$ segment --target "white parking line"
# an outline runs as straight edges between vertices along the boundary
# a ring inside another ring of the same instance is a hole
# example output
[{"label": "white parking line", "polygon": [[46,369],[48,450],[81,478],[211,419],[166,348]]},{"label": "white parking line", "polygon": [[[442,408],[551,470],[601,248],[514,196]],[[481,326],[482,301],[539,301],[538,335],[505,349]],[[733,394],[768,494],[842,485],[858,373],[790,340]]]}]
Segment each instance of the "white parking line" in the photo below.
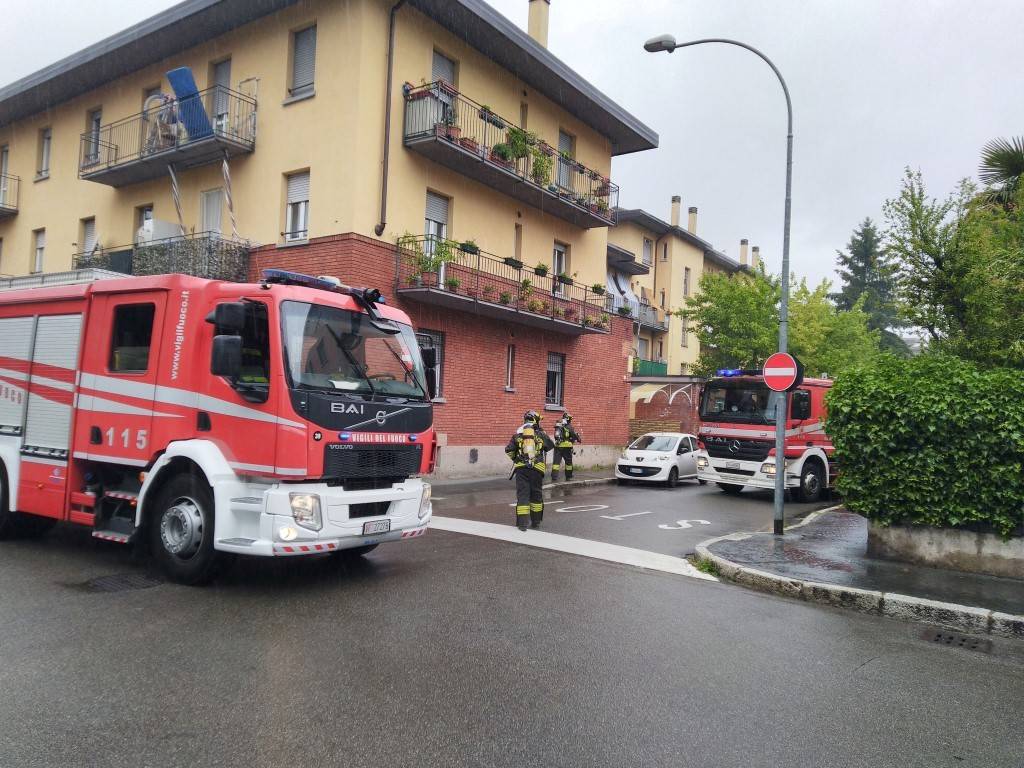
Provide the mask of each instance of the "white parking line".
[{"label": "white parking line", "polygon": [[704,580],[717,581],[713,576],[700,572],[684,559],[663,554],[607,543],[583,539],[536,530],[521,531],[513,526],[447,517],[435,516],[431,518],[430,527],[439,530],[477,536],[612,562]]}]

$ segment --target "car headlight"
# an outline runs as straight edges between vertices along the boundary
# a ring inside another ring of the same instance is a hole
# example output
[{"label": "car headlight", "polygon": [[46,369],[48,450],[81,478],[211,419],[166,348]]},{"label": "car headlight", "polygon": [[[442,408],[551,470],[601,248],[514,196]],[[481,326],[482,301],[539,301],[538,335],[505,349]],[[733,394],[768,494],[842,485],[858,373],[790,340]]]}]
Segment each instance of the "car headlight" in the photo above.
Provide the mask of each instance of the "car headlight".
[{"label": "car headlight", "polygon": [[658,461],[665,462],[666,462],[674,460],[674,456],[668,455],[663,455],[658,457]]},{"label": "car headlight", "polygon": [[314,494],[300,493],[289,493],[292,515],[295,521],[300,526],[312,530],[320,530],[322,526],[322,519],[320,497]]},{"label": "car headlight", "polygon": [[422,520],[432,512],[432,504],[431,500],[432,492],[430,484],[424,484],[418,515],[418,519]]},{"label": "car headlight", "polygon": [[776,471],[775,463],[771,462],[767,462],[761,465],[761,472],[765,474],[770,476],[774,476]]},{"label": "car headlight", "polygon": [[705,457],[701,456],[697,458],[696,463],[698,469],[707,469],[709,466],[709,460]]}]

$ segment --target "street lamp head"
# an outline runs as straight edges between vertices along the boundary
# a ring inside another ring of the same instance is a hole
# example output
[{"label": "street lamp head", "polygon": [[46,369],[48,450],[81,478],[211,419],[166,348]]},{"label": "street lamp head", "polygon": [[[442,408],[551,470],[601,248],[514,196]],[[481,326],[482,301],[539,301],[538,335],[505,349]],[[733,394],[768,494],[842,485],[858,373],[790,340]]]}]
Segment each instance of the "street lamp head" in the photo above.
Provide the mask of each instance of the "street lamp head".
[{"label": "street lamp head", "polygon": [[672,53],[676,47],[676,41],[673,35],[664,34],[650,39],[644,45],[645,50],[652,53],[666,51]]}]

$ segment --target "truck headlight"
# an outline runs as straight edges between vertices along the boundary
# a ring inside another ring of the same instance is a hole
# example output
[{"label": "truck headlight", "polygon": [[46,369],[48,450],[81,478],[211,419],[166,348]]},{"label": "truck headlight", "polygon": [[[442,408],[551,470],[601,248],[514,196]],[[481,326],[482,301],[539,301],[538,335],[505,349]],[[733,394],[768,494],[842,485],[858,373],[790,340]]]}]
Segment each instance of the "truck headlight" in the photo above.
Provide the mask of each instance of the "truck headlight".
[{"label": "truck headlight", "polygon": [[709,460],[703,456],[699,456],[696,461],[696,465],[699,470],[703,470],[709,468]]},{"label": "truck headlight", "polygon": [[418,519],[422,520],[432,512],[432,504],[431,500],[432,492],[430,484],[424,484],[418,515]]},{"label": "truck headlight", "polygon": [[774,463],[770,462],[767,462],[761,465],[761,472],[765,474],[770,476],[774,476],[776,471],[776,467]]},{"label": "truck headlight", "polygon": [[322,519],[320,497],[314,494],[300,493],[289,493],[290,503],[293,518],[298,525],[307,529],[319,531],[322,527]]}]

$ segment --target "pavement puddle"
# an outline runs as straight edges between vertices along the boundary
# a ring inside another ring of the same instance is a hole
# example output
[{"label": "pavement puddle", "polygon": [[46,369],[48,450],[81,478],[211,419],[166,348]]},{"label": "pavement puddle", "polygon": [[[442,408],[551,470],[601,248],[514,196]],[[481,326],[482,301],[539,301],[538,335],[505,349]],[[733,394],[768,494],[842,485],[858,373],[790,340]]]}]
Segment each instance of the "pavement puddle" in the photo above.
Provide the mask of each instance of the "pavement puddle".
[{"label": "pavement puddle", "polygon": [[447,517],[435,516],[431,520],[430,527],[439,530],[476,536],[580,556],[709,581],[719,581],[713,576],[700,572],[686,560],[668,555],[624,546],[535,530],[521,531],[513,526]]}]

